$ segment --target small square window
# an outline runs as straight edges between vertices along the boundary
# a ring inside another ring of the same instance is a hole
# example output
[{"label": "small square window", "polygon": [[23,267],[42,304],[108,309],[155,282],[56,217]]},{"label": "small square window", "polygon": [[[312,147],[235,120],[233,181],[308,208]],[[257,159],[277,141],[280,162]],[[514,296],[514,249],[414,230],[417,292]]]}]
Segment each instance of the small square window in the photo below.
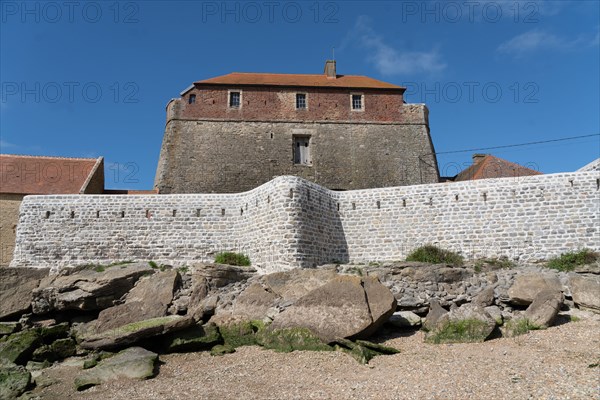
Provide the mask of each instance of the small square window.
[{"label": "small square window", "polygon": [[293,139],[294,161],[294,164],[299,165],[311,165],[310,144],[310,136],[294,136]]},{"label": "small square window", "polygon": [[191,94],[189,97],[188,102],[190,104],[194,104],[196,101],[196,96],[195,94]]},{"label": "small square window", "polygon": [[296,109],[306,109],[306,94],[302,93],[297,93],[296,96]]},{"label": "small square window", "polygon": [[229,107],[235,108],[239,108],[240,106],[240,92],[230,92],[229,95]]},{"label": "small square window", "polygon": [[353,94],[351,100],[352,98],[352,110],[362,110],[363,108],[363,106],[362,95],[358,94]]}]

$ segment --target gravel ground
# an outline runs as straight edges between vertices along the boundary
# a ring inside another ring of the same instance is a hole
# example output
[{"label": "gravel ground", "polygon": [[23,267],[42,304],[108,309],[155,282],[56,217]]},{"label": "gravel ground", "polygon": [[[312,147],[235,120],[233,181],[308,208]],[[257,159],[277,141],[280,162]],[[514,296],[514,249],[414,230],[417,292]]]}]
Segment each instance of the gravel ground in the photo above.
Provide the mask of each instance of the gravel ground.
[{"label": "gravel ground", "polygon": [[160,374],[155,378],[145,381],[115,381],[77,393],[73,387],[73,380],[79,370],[74,367],[56,366],[46,370],[47,377],[61,381],[48,387],[35,390],[32,394],[42,399],[274,399],[547,399],[600,399],[600,367],[589,367],[600,362],[600,320],[584,320],[553,327],[543,331],[535,331],[521,337],[496,339],[478,344],[432,345],[423,343],[423,333],[418,331],[380,338],[385,344],[402,350],[398,355],[376,357],[366,366],[360,365],[346,354],[331,352],[298,352],[283,354],[253,346],[238,349],[236,353],[220,357],[212,357],[207,353],[192,353],[161,356]]}]

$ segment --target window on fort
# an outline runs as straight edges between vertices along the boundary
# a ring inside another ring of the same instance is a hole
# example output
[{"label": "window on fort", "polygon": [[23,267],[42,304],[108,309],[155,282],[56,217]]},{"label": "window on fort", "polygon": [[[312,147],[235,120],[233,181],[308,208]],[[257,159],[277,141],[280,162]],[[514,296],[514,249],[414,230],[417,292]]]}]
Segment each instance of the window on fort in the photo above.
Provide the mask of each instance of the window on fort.
[{"label": "window on fort", "polygon": [[191,94],[189,97],[188,102],[190,104],[194,104],[196,101],[196,96],[195,94]]},{"label": "window on fort", "polygon": [[353,94],[351,96],[352,110],[362,110],[363,108],[363,96],[360,94]]},{"label": "window on fort", "polygon": [[229,107],[231,107],[238,108],[240,105],[240,92],[230,92],[229,95]]},{"label": "window on fort", "polygon": [[306,94],[302,93],[297,93],[296,96],[296,109],[306,109]]},{"label": "window on fort", "polygon": [[301,165],[311,165],[310,146],[310,136],[294,136],[293,139],[294,161],[294,164]]}]

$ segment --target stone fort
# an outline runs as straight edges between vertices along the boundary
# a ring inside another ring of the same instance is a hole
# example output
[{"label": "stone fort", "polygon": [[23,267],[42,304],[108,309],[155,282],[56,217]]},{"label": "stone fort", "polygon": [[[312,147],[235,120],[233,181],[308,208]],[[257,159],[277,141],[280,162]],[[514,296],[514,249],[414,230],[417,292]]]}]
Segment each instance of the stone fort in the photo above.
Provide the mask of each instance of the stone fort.
[{"label": "stone fort", "polygon": [[79,264],[145,260],[178,265],[214,260],[215,254],[222,251],[244,252],[262,273],[299,267],[309,268],[329,262],[357,263],[402,260],[416,247],[429,243],[460,252],[468,257],[506,257],[530,263],[584,247],[600,251],[600,171],[595,167],[576,172],[438,183],[438,171],[429,132],[426,106],[404,104],[402,88],[368,78],[336,75],[334,62],[327,62],[324,75],[232,74],[196,83],[167,105],[167,121],[155,183],[161,195],[74,195],[26,196],[21,204],[12,266],[62,267]]},{"label": "stone fort", "polygon": [[295,175],[334,190],[362,189],[438,182],[438,169],[428,125],[428,110],[424,104],[405,104],[403,97],[405,88],[363,76],[337,75],[335,61],[326,61],[324,73],[319,75],[234,73],[197,82],[181,93],[181,98],[170,101],[167,107],[167,121],[154,185],[162,193],[228,193],[250,190],[280,175]]}]

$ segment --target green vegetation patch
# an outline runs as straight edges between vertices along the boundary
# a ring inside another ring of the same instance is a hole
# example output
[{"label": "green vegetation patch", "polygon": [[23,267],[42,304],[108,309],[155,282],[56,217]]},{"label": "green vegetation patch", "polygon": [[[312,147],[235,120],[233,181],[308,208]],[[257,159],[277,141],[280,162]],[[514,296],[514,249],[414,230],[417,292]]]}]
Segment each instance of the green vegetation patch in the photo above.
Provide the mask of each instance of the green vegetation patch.
[{"label": "green vegetation patch", "polygon": [[218,329],[221,336],[225,344],[235,348],[248,345],[253,345],[257,344],[257,337],[256,333],[262,330],[265,326],[262,321],[243,321],[219,326]]},{"label": "green vegetation patch", "polygon": [[493,270],[500,269],[511,269],[517,267],[516,263],[510,260],[506,257],[500,257],[498,258],[482,258],[477,260],[474,265],[474,270],[478,273],[485,269],[489,269]]},{"label": "green vegetation patch", "polygon": [[72,356],[76,354],[76,344],[74,340],[70,338],[66,338],[64,339],[59,339],[55,341],[51,344],[42,346],[38,348],[34,351],[32,355],[32,359],[36,361],[51,361],[61,360]]},{"label": "green vegetation patch", "polygon": [[486,322],[476,319],[463,319],[465,320],[452,321],[448,321],[429,333],[426,338],[426,342],[438,344],[449,343],[465,343],[482,342],[488,337],[489,331]]},{"label": "green vegetation patch", "polygon": [[288,328],[276,330],[263,329],[257,333],[257,343],[265,348],[274,350],[278,352],[307,351],[334,351],[333,347],[329,346],[325,343],[308,328],[300,327]]},{"label": "green vegetation patch", "polygon": [[350,274],[354,274],[359,276],[363,276],[363,270],[362,268],[357,266],[354,266],[347,269],[346,272]]},{"label": "green vegetation patch", "polygon": [[236,266],[250,266],[251,264],[249,257],[241,253],[227,252],[220,252],[215,257],[215,263],[231,265]]},{"label": "green vegetation patch", "polygon": [[226,354],[234,353],[235,352],[235,348],[229,345],[225,344],[226,345],[216,345],[211,349],[210,354],[213,356],[222,356]]},{"label": "green vegetation patch", "polygon": [[425,262],[428,263],[437,264],[444,263],[458,266],[463,265],[464,261],[462,256],[454,252],[431,245],[426,245],[415,249],[407,256],[407,261]]},{"label": "green vegetation patch", "polygon": [[600,254],[589,249],[584,249],[574,252],[569,252],[561,254],[561,256],[551,259],[547,262],[546,267],[560,271],[564,271],[566,272],[574,270],[577,266],[594,263],[600,259]]},{"label": "green vegetation patch", "polygon": [[171,267],[168,266],[163,264],[161,264],[160,265],[154,261],[149,261],[148,263],[151,268],[161,270],[159,271],[163,272]]},{"label": "green vegetation patch", "polygon": [[109,332],[111,336],[116,337],[126,336],[133,333],[161,326],[177,320],[183,317],[172,315],[171,315],[172,316],[161,317],[149,319],[137,322],[130,323],[119,327],[96,333],[86,334],[83,335],[82,340],[93,340],[105,337]]},{"label": "green vegetation patch", "polygon": [[347,339],[337,339],[334,343],[334,347],[336,351],[340,351],[350,355],[361,364],[367,364],[374,357],[380,355],[400,353],[400,351],[394,348],[376,344],[371,342],[360,340],[353,342]]},{"label": "green vegetation patch", "polygon": [[31,374],[22,367],[12,364],[6,364],[2,365],[0,364],[0,399],[16,399],[23,393],[24,393],[31,384]]},{"label": "green vegetation patch", "polygon": [[512,337],[523,335],[532,330],[538,330],[543,328],[533,323],[529,320],[525,318],[516,318],[508,321],[504,324],[504,332],[505,336]]},{"label": "green vegetation patch", "polygon": [[117,266],[122,266],[133,263],[133,261],[128,260],[126,261],[119,261],[104,265],[102,264],[97,264],[91,263],[82,265],[82,268],[92,269],[96,272],[103,272],[108,268],[114,267]]},{"label": "green vegetation patch", "polygon": [[16,364],[25,364],[37,347],[42,344],[42,338],[38,329],[32,329],[13,334],[7,337],[6,340],[0,343],[0,360],[4,359]]},{"label": "green vegetation patch", "polygon": [[212,324],[203,325],[196,325],[181,331],[174,332],[166,337],[164,343],[164,351],[168,353],[177,352],[183,352],[207,350],[218,344],[222,344],[223,340],[216,325]]},{"label": "green vegetation patch", "polygon": [[83,365],[83,369],[89,369],[95,367],[99,362],[103,360],[111,357],[115,355],[115,353],[103,351],[101,351],[97,353],[93,353],[89,358],[85,360]]}]

